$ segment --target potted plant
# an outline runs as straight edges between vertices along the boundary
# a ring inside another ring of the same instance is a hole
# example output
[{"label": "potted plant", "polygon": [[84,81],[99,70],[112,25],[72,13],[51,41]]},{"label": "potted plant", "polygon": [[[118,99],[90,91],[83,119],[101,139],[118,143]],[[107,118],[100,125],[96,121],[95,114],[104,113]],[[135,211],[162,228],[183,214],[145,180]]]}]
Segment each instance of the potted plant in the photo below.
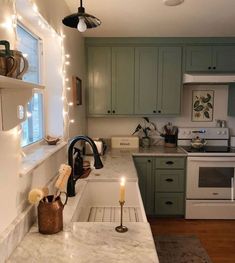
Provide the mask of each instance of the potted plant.
[{"label": "potted plant", "polygon": [[150,134],[152,131],[156,131],[157,129],[156,125],[152,122],[150,121],[148,117],[143,117],[144,121],[145,122],[141,125],[142,124],[138,124],[135,130],[132,135],[136,134],[137,133],[141,135],[142,135],[142,146],[145,147],[149,147],[150,145]]}]

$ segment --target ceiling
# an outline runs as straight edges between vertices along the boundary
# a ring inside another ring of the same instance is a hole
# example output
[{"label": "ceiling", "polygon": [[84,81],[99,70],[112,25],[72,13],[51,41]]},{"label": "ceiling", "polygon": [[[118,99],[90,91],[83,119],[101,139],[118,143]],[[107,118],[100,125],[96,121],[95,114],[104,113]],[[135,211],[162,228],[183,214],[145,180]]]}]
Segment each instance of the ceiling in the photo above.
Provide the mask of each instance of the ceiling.
[{"label": "ceiling", "polygon": [[[183,4],[173,7],[164,5],[162,0],[84,0],[83,5],[88,13],[98,17],[102,22],[101,26],[95,29],[87,30],[83,35],[87,37],[178,37],[192,37],[235,36],[235,26],[234,22],[235,14],[235,0],[185,0]],[[66,0],[72,14],[76,12],[80,1],[76,0]]]}]

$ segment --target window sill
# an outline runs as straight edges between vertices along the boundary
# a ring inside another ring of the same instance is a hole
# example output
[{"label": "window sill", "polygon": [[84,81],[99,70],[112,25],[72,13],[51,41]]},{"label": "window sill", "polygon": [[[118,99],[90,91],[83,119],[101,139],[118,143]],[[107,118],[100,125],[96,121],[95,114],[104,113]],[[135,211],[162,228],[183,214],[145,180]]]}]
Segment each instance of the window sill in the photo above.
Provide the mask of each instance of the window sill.
[{"label": "window sill", "polygon": [[19,174],[21,176],[25,175],[31,172],[40,165],[47,159],[55,153],[67,145],[67,143],[63,141],[62,141],[56,145],[54,145],[40,144],[36,146],[31,148],[24,152],[25,153],[25,157],[22,158]]}]

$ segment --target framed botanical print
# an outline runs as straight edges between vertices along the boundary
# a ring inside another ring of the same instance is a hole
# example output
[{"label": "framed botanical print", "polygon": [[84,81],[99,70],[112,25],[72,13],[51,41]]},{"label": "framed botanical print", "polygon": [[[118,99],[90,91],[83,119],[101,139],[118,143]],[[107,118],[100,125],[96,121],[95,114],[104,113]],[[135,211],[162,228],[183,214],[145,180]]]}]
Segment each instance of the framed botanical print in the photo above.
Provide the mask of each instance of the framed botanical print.
[{"label": "framed botanical print", "polygon": [[73,94],[74,104],[77,105],[82,105],[82,80],[79,78],[75,76],[72,77]]},{"label": "framed botanical print", "polygon": [[192,121],[197,122],[209,122],[213,121],[214,100],[214,91],[212,90],[193,90],[192,93]]}]

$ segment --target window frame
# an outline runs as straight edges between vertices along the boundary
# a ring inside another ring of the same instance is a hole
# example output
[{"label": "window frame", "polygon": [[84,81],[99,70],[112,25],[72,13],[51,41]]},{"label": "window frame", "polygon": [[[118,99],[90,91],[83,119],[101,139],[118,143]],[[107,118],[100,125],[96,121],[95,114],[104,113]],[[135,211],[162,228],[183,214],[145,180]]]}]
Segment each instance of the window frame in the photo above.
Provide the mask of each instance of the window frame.
[{"label": "window frame", "polygon": [[[38,51],[39,49],[38,56],[38,66],[39,70],[38,75],[39,80],[38,84],[42,84],[44,81],[44,66],[43,68],[44,62],[44,58],[43,53],[44,55],[43,48],[43,36],[29,23],[25,21],[24,22],[17,20],[17,26],[19,26],[28,33],[37,39],[38,39]],[[45,94],[44,90],[42,90],[35,88],[32,92],[32,99],[34,95],[34,93],[38,93],[42,94],[42,137],[41,139],[23,146],[21,146],[22,149],[27,150],[34,147],[39,146],[44,140],[45,135],[46,131],[45,122]]]}]

